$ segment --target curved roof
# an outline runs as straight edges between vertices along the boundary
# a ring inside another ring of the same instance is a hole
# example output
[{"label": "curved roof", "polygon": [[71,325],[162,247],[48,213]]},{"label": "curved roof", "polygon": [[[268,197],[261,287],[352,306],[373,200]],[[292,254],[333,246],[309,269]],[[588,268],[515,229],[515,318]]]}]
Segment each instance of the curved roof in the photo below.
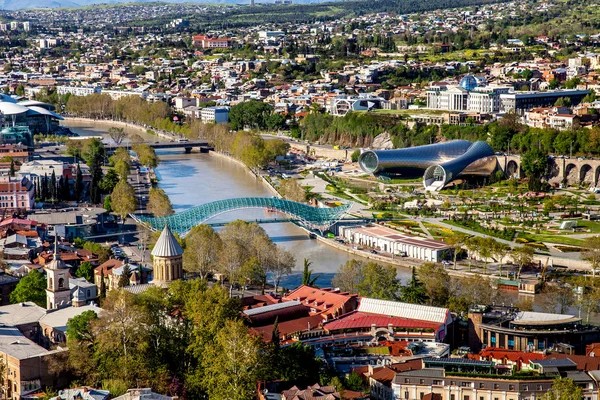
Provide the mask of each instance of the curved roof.
[{"label": "curved roof", "polygon": [[48,110],[50,110],[54,109],[54,106],[48,103],[43,102],[35,100],[26,100],[16,103],[18,104],[27,107],[36,106],[44,108]]},{"label": "curved roof", "polygon": [[5,115],[16,115],[26,113],[28,110],[28,108],[18,104],[3,101],[1,102],[0,103],[0,112]]},{"label": "curved roof", "polygon": [[17,103],[17,100],[14,98],[8,95],[1,93],[0,94],[0,102],[13,103]]},{"label": "curved roof", "polygon": [[166,224],[151,253],[154,257],[177,257],[183,255],[183,250],[170,230]]},{"label": "curved roof", "polygon": [[[65,119],[63,117],[45,108],[38,106],[28,106],[27,116],[28,115],[34,115],[39,114],[52,117],[61,120]],[[19,103],[18,105],[22,104],[23,103]]]}]

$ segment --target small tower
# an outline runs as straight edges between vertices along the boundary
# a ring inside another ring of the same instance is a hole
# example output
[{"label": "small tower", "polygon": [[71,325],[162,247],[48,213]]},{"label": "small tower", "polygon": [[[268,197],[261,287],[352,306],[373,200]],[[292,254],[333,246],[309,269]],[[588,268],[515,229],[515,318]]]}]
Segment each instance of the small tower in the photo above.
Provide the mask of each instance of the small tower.
[{"label": "small tower", "polygon": [[55,242],[53,259],[45,268],[47,279],[47,286],[46,290],[47,298],[47,309],[51,310],[65,307],[69,305],[71,300],[71,291],[69,285],[69,267],[61,260],[58,247],[57,237],[55,237]]},{"label": "small tower", "polygon": [[151,253],[153,257],[153,284],[159,286],[164,287],[174,280],[183,279],[183,269],[182,262],[183,250],[166,224]]}]

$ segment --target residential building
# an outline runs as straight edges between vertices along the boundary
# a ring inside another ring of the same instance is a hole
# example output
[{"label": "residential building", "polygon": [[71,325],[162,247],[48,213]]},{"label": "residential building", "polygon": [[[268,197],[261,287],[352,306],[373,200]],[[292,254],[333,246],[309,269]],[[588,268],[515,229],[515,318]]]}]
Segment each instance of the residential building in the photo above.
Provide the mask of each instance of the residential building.
[{"label": "residential building", "polygon": [[218,107],[207,107],[201,110],[200,115],[203,123],[227,123],[228,121],[229,107],[223,106]]},{"label": "residential building", "polygon": [[82,400],[108,400],[110,397],[110,392],[106,390],[102,390],[89,387],[79,387],[77,388],[73,388],[60,390],[57,396],[51,398],[50,400],[71,400],[75,399]]},{"label": "residential building", "polygon": [[16,178],[8,176],[4,177],[0,177],[0,209],[12,211],[20,211],[34,209],[34,185],[26,177]]},{"label": "residential building", "polygon": [[77,96],[86,96],[94,94],[99,94],[102,92],[102,88],[99,86],[57,86],[56,90],[59,95],[71,94]]}]

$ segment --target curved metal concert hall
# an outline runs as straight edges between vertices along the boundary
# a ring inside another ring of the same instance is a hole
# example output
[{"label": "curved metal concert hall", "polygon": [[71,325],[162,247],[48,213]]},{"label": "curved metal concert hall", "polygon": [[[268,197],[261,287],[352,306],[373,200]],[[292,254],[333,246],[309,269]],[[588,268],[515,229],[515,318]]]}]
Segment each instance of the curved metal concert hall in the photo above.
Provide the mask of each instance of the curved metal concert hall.
[{"label": "curved metal concert hall", "polygon": [[371,174],[411,176],[424,173],[424,185],[427,190],[440,190],[449,183],[461,176],[483,176],[490,175],[496,168],[497,162],[492,149],[487,143],[481,141],[473,143],[466,140],[456,140],[447,142],[415,147],[393,150],[371,150],[362,153],[359,158],[359,165],[364,172]]}]

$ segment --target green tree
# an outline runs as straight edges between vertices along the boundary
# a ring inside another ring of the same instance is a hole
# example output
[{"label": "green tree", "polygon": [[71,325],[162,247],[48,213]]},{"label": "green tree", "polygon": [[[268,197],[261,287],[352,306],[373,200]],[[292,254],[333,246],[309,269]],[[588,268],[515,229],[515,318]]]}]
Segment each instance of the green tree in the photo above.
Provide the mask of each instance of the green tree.
[{"label": "green tree", "polygon": [[359,149],[355,150],[351,153],[351,159],[353,163],[359,162],[358,161],[359,157],[361,153]]},{"label": "green tree", "polygon": [[107,171],[107,173],[103,176],[102,180],[99,185],[100,185],[101,190],[105,193],[112,193],[112,192],[119,181],[120,179],[118,173],[113,169],[111,169]]},{"label": "green tree", "polygon": [[184,269],[188,272],[198,274],[201,278],[205,278],[212,272],[218,269],[219,256],[223,249],[223,243],[219,235],[209,225],[201,224],[192,228],[185,238],[185,249],[183,257],[183,263]]},{"label": "green tree", "polygon": [[115,212],[121,216],[123,223],[125,223],[125,220],[128,214],[135,212],[137,203],[134,190],[128,182],[124,180],[120,180],[115,187],[112,193],[111,198],[112,207]]},{"label": "green tree", "polygon": [[392,266],[385,266],[372,262],[370,262],[362,266],[362,274],[363,278],[361,282],[357,285],[358,289],[358,294],[361,296],[385,300],[396,300],[401,286],[399,281],[396,277],[397,273],[396,268]]},{"label": "green tree", "polygon": [[315,284],[320,275],[313,276],[313,270],[309,268],[312,264],[312,262],[307,258],[305,258],[303,262],[303,273],[302,284],[308,286],[315,286]]},{"label": "green tree", "polygon": [[123,268],[121,275],[119,277],[118,283],[118,287],[122,288],[130,285],[131,270],[128,264],[124,264],[122,268]]},{"label": "green tree", "polygon": [[584,398],[583,391],[582,387],[578,385],[570,378],[565,378],[559,377],[554,379],[551,389],[547,392],[545,396],[547,400],[580,400]]},{"label": "green tree", "polygon": [[93,335],[91,331],[91,322],[98,319],[98,315],[92,310],[88,310],[72,318],[67,321],[67,329],[66,331],[67,339],[70,340],[84,341],[88,343],[93,343],[94,339]]},{"label": "green tree", "polygon": [[252,398],[256,391],[256,383],[260,377],[256,374],[260,370],[262,342],[260,337],[250,333],[247,327],[240,321],[226,321],[224,326],[215,337],[214,345],[207,348],[203,363],[206,372],[203,382],[211,399],[220,400],[246,400]]},{"label": "green tree", "polygon": [[114,127],[110,127],[108,133],[109,131],[109,136],[117,145],[121,144],[121,143],[125,137],[127,137],[126,133],[124,132],[124,128]]},{"label": "green tree", "polygon": [[417,276],[415,267],[412,267],[412,273],[411,280],[407,284],[407,285],[401,288],[401,297],[402,301],[409,303],[416,304],[425,304],[428,298],[426,291],[425,285],[419,280]]},{"label": "green tree", "polygon": [[452,236],[445,238],[446,243],[453,249],[453,268],[456,269],[457,256],[461,252],[463,247],[467,239],[466,235],[459,233],[455,232]]},{"label": "green tree", "polygon": [[171,215],[174,211],[171,203],[169,198],[166,193],[162,189],[156,188],[151,188],[149,192],[149,199],[148,201],[147,210],[153,214],[157,217],[161,217]]},{"label": "green tree", "polygon": [[76,176],[74,189],[75,197],[76,201],[80,200],[83,189],[83,176],[80,165],[78,162],[76,169]]},{"label": "green tree", "polygon": [[113,211],[112,206],[111,197],[110,195],[106,195],[104,201],[104,209],[109,213]]},{"label": "green tree", "polygon": [[85,260],[78,268],[75,274],[77,277],[84,278],[90,283],[94,283],[94,269],[93,265],[89,262]]},{"label": "green tree", "polygon": [[514,263],[518,266],[517,279],[519,279],[522,268],[527,265],[530,265],[533,261],[534,250],[533,247],[524,245],[524,246],[515,247],[510,253]]},{"label": "green tree", "polygon": [[438,263],[425,263],[419,268],[418,273],[419,280],[422,281],[427,299],[427,304],[439,307],[446,307],[450,296],[450,291],[448,283],[450,281],[450,277],[444,266]]},{"label": "green tree", "polygon": [[18,283],[15,288],[10,294],[10,300],[12,304],[31,301],[44,308],[46,307],[46,293],[45,291],[47,284],[46,280],[42,274],[36,270],[31,270],[28,275],[22,278]]},{"label": "green tree", "polygon": [[542,187],[541,179],[545,176],[549,166],[548,156],[544,151],[534,148],[524,154],[521,160],[521,167],[528,179],[528,186],[530,190],[537,192],[541,191]]}]

